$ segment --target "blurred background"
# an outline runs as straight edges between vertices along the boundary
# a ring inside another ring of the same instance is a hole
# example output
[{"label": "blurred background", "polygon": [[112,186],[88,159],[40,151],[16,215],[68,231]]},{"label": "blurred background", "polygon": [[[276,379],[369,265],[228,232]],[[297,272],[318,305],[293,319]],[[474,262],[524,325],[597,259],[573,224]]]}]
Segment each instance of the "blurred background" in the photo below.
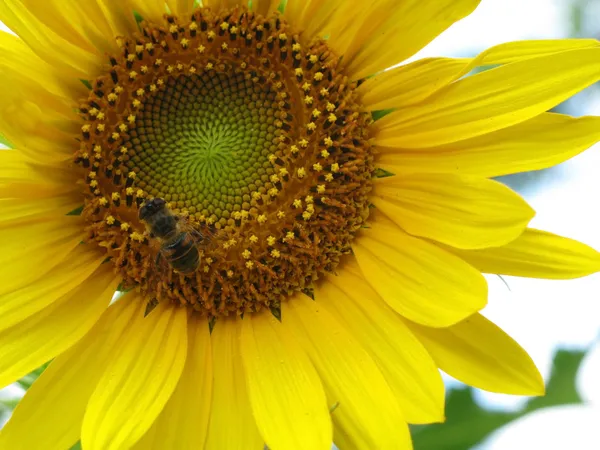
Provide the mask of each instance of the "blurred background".
[{"label": "blurred background", "polygon": [[[445,424],[413,427],[415,450],[513,450],[563,448],[578,450],[600,450],[600,273],[583,279],[567,281],[530,280],[511,277],[489,277],[490,300],[484,314],[513,336],[532,356],[547,382],[547,397],[533,399],[493,394],[471,389],[447,377],[447,420]],[[600,38],[600,0],[483,0],[476,12],[444,33],[411,60],[432,56],[471,57],[491,46],[513,40],[579,37]],[[600,212],[597,208],[600,191],[600,144],[581,155],[552,169],[516,175],[499,179],[522,194],[538,212],[531,226],[575,238],[600,250]],[[600,115],[600,86],[595,85],[553,110],[575,116]],[[18,400],[44,368],[40,368],[14,385],[0,391],[0,426],[6,421]]]}]

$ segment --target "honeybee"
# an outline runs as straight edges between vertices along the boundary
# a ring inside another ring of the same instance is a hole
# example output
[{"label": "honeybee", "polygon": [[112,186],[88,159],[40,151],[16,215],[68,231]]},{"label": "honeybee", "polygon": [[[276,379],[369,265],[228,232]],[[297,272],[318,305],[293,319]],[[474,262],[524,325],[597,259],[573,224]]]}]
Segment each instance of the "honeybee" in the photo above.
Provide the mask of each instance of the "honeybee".
[{"label": "honeybee", "polygon": [[157,239],[160,244],[160,248],[156,260],[158,266],[164,259],[174,271],[184,274],[193,273],[199,266],[201,257],[199,246],[206,243],[207,236],[184,223],[181,218],[174,214],[168,207],[164,199],[160,198],[154,198],[145,202],[139,209],[139,219],[146,225],[151,237]]}]

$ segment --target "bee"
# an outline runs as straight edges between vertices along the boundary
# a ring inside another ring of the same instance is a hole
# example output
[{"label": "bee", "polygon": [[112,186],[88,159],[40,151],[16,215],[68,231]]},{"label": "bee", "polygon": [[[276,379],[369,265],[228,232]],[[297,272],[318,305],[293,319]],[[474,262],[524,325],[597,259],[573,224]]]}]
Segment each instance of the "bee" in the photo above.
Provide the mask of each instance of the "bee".
[{"label": "bee", "polygon": [[208,241],[207,236],[190,226],[178,216],[173,213],[168,207],[165,200],[161,198],[154,198],[145,202],[139,209],[139,219],[146,225],[151,237],[156,239],[160,244],[160,248],[156,258],[156,264],[159,265],[164,259],[174,271],[184,274],[191,274],[199,267],[201,256],[199,246],[204,244]]}]

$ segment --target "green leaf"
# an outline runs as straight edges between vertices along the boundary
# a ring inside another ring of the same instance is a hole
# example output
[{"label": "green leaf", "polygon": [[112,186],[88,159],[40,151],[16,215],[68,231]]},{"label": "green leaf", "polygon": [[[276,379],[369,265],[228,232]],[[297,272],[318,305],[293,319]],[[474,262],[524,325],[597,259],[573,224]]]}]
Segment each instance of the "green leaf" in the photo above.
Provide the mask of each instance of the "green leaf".
[{"label": "green leaf", "polygon": [[5,136],[3,136],[0,132],[0,144],[1,144],[9,148],[13,148],[13,146]]},{"label": "green leaf", "polygon": [[473,389],[467,387],[450,391],[447,397],[446,410],[447,421],[443,424],[439,424],[411,427],[415,450],[467,450],[481,442],[491,433],[497,429],[533,411],[546,407],[565,404],[578,404],[582,402],[576,390],[575,379],[577,371],[584,356],[584,352],[570,352],[561,350],[555,355],[552,374],[548,383],[546,396],[533,398],[520,410],[515,412],[491,411],[481,408],[473,399]]}]

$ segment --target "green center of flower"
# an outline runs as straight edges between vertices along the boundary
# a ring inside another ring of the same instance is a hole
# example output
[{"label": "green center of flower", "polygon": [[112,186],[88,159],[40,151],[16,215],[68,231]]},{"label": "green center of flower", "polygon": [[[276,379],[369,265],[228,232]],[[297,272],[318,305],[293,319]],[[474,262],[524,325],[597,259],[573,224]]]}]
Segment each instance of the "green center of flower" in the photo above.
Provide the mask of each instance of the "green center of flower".
[{"label": "green center of flower", "polygon": [[124,144],[135,152],[127,164],[128,169],[137,172],[137,185],[147,191],[150,196],[163,198],[180,208],[184,208],[198,218],[210,218],[224,226],[233,212],[250,208],[251,193],[263,188],[275,171],[268,157],[277,151],[276,138],[280,131],[273,123],[280,114],[275,92],[268,86],[245,79],[243,72],[230,74],[205,72],[199,75],[183,75],[168,78],[165,89],[147,97],[136,116],[135,129]]},{"label": "green center of flower", "polygon": [[111,71],[94,81],[88,100],[82,105],[81,145],[74,158],[85,173],[85,204],[82,214],[87,222],[87,240],[102,247],[123,278],[123,286],[140,290],[151,302],[170,301],[185,305],[199,313],[213,317],[254,312],[266,307],[273,310],[297,291],[307,291],[322,273],[333,271],[368,215],[373,157],[369,139],[370,114],[363,111],[353,84],[338,67],[338,59],[322,41],[306,42],[277,14],[265,18],[242,7],[216,12],[199,7],[185,22],[168,15],[164,24],[142,23],[141,35],[118,39],[123,53],[110,57]]}]

